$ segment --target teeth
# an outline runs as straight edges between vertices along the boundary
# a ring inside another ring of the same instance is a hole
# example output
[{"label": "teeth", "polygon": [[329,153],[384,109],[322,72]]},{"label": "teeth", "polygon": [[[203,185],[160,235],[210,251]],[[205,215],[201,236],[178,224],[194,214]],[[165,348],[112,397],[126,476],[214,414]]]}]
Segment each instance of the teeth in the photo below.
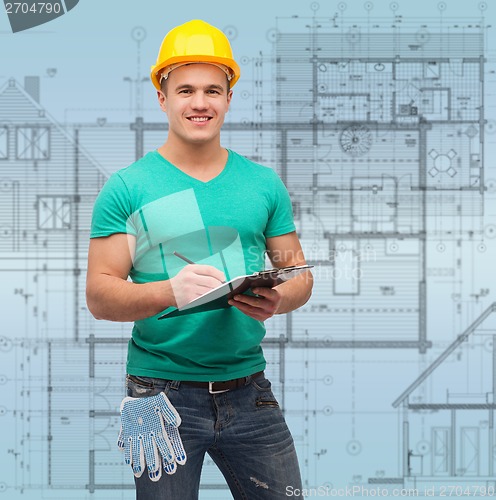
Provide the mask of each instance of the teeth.
[{"label": "teeth", "polygon": [[210,118],[206,117],[191,117],[189,118],[191,121],[202,122],[206,121]]}]

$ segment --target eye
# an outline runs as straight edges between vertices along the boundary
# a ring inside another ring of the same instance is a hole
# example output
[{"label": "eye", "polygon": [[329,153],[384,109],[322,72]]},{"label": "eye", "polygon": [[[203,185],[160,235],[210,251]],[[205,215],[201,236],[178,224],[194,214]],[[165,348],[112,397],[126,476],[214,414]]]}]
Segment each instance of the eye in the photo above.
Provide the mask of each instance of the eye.
[{"label": "eye", "polygon": [[209,89],[207,92],[208,94],[219,95],[221,94],[220,91],[219,91],[215,89]]}]

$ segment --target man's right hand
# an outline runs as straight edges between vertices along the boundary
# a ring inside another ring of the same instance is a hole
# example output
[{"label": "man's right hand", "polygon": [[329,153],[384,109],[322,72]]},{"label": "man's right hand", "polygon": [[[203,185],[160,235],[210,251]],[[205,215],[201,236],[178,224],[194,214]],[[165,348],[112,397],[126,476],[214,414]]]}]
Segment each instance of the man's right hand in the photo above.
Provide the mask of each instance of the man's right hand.
[{"label": "man's right hand", "polygon": [[186,266],[174,277],[169,280],[172,288],[177,308],[181,308],[193,300],[225,282],[225,275],[215,267],[208,265],[191,264]]}]

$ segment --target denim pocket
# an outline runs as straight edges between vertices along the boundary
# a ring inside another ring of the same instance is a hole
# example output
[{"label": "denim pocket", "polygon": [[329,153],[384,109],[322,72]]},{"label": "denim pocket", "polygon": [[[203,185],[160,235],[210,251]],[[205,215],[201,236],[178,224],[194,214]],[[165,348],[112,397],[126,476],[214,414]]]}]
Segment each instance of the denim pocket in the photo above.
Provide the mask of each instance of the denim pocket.
[{"label": "denim pocket", "polygon": [[155,387],[154,386],[153,382],[150,378],[131,375],[127,375],[127,380],[132,382],[133,383],[142,387],[151,388]]},{"label": "denim pocket", "polygon": [[256,379],[252,379],[251,383],[254,388],[261,392],[271,391],[271,383],[267,378],[263,377],[259,377]]},{"label": "denim pocket", "polygon": [[260,377],[255,380],[252,380],[252,385],[260,394],[255,401],[255,405],[257,409],[270,408],[279,408],[279,404],[272,392],[271,387],[271,382],[264,377]]},{"label": "denim pocket", "polygon": [[126,375],[127,392],[127,396],[137,398],[154,396],[161,392],[168,393],[169,386],[168,388],[169,381],[138,376],[130,375]]}]

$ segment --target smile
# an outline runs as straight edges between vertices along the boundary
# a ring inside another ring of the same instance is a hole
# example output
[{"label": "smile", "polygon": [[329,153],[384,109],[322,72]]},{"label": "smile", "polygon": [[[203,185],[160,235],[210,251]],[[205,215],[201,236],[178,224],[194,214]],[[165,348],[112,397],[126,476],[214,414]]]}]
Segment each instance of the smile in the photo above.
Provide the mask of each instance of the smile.
[{"label": "smile", "polygon": [[195,122],[205,122],[211,119],[211,117],[188,117],[188,120]]}]

